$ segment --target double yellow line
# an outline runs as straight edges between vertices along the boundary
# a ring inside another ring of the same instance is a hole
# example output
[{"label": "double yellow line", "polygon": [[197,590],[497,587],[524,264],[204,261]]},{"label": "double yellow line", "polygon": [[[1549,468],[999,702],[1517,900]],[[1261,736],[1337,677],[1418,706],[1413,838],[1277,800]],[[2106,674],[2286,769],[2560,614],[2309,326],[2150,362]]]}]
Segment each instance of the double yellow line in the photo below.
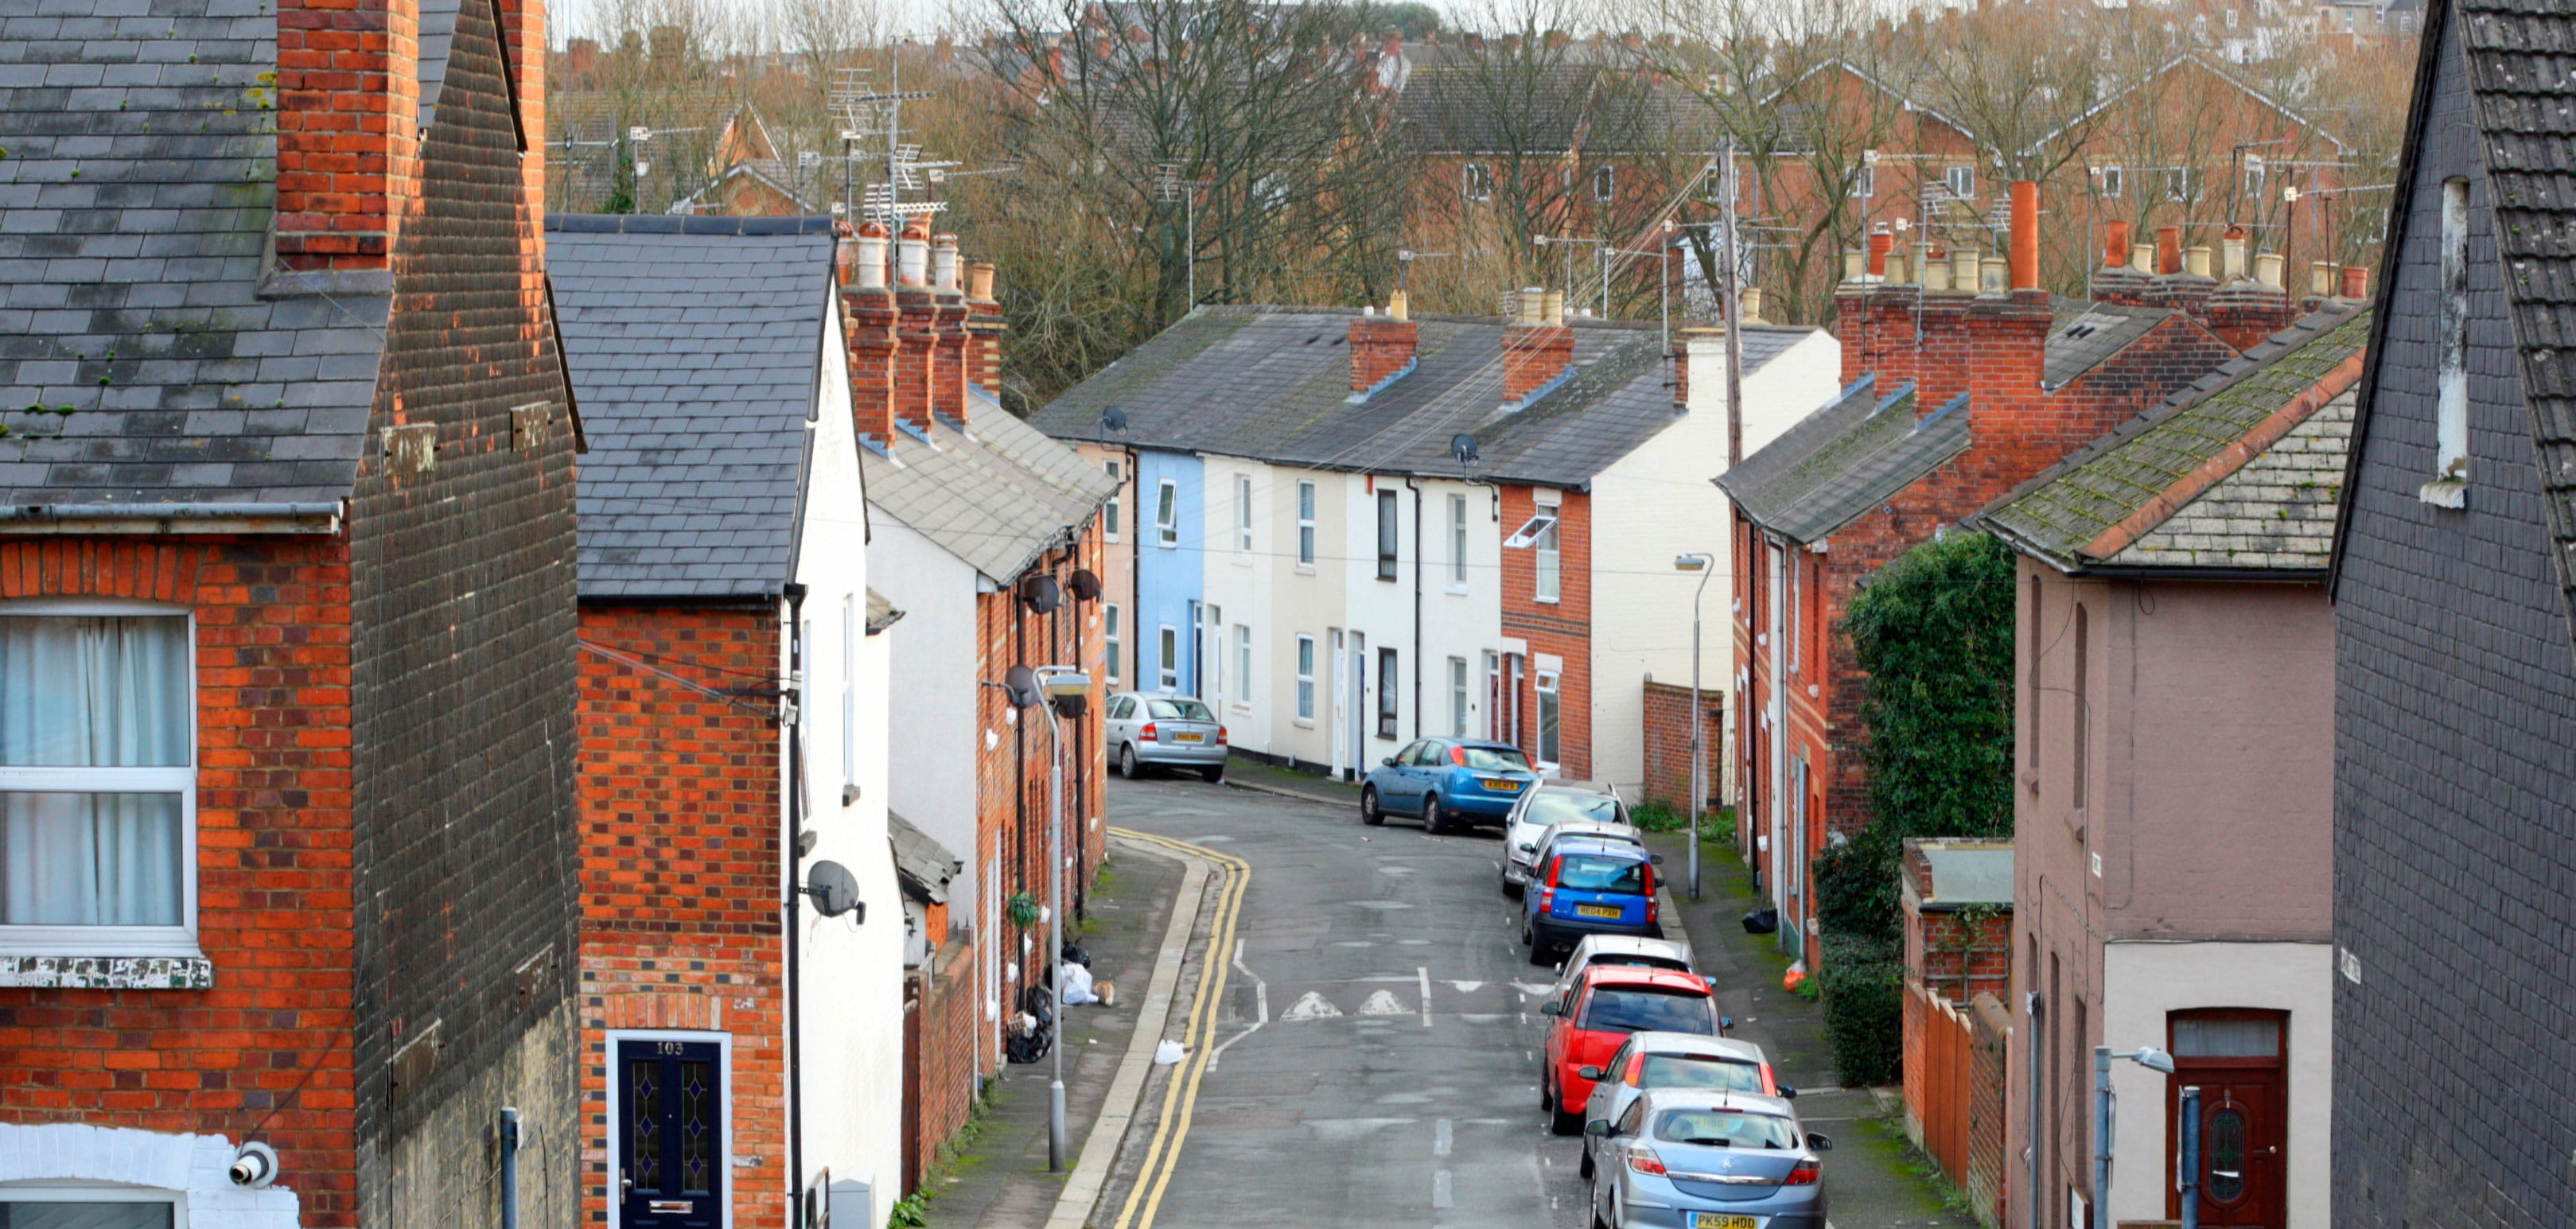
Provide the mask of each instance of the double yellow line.
[{"label": "double yellow line", "polygon": [[1151,1229],[1186,1138],[1202,1078],[1213,1055],[1218,1012],[1232,964],[1232,952],[1243,899],[1252,871],[1247,861],[1195,844],[1113,826],[1112,835],[1165,848],[1213,863],[1228,872],[1203,958],[1203,971],[1181,1039],[1187,1048],[1181,1068],[1169,1084],[1157,1123],[1134,1185],[1112,1229]]}]

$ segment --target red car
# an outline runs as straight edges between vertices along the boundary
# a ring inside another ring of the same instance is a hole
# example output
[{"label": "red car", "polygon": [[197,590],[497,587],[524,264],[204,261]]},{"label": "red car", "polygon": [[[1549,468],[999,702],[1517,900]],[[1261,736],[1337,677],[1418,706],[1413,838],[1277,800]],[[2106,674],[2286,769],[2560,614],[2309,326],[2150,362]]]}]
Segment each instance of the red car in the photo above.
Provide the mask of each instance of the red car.
[{"label": "red car", "polygon": [[1694,974],[1645,967],[1598,965],[1589,968],[1558,998],[1542,1004],[1541,1012],[1555,1019],[1547,1038],[1542,1079],[1542,1109],[1549,1113],[1552,1131],[1565,1136],[1581,1131],[1585,1104],[1595,1083],[1581,1074],[1583,1068],[1603,1066],[1631,1033],[1648,1031],[1719,1035],[1722,1022],[1709,983]]}]

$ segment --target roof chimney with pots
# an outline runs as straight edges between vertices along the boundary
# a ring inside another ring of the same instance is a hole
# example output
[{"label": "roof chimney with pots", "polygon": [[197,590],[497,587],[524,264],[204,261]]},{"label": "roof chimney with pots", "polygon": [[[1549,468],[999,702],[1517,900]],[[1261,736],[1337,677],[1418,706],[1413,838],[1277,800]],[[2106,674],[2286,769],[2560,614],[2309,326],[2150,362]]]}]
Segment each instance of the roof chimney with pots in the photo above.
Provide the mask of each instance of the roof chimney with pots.
[{"label": "roof chimney with pots", "polygon": [[2180,226],[2164,226],[2157,229],[2158,265],[2160,275],[2147,290],[2147,305],[2183,311],[2205,322],[2210,299],[2217,283],[2207,275],[2207,252],[2205,248],[2194,248],[2189,251],[2198,254],[2199,272],[2192,271],[2190,257],[2181,247]]},{"label": "roof chimney with pots", "polygon": [[2210,301],[2208,323],[2211,330],[2232,347],[2243,353],[2295,321],[2299,311],[2280,282],[2284,258],[2277,254],[2266,252],[2254,257],[2254,278],[2229,281],[2217,288]]},{"label": "roof chimney with pots", "polygon": [[2093,298],[2105,303],[2136,306],[2143,303],[2146,286],[2139,274],[2131,268],[2130,223],[2114,219],[2107,224],[2103,262],[2090,281]]},{"label": "roof chimney with pots", "polygon": [[1382,389],[1414,370],[1417,364],[1418,328],[1410,319],[1404,290],[1393,291],[1385,315],[1364,314],[1350,321],[1348,343],[1352,368],[1349,404],[1361,404]]},{"label": "roof chimney with pots", "polygon": [[[2015,261],[2008,288],[1979,296],[1967,305],[1960,357],[1969,373],[1963,385],[1927,378],[1918,392],[1918,411],[1926,415],[1943,411],[1961,390],[1967,393],[1973,455],[1965,463],[1977,468],[1991,467],[2001,477],[2016,483],[2109,428],[2098,408],[2079,398],[2054,397],[2043,386],[2048,341],[2055,326],[2050,294],[2038,286],[2035,267],[2025,283],[2020,262]],[[2040,209],[2035,185],[2015,183],[2011,197],[2014,246],[2036,256],[2036,230]]]},{"label": "roof chimney with pots", "polygon": [[[1003,335],[1006,327],[1001,306],[995,296],[995,264],[988,260],[975,260],[968,265],[967,319],[964,326],[969,336],[967,381],[998,402],[1001,388],[1001,360]],[[970,413],[967,422],[975,421]]]},{"label": "roof chimney with pots", "polygon": [[927,219],[915,218],[906,223],[896,244],[896,333],[898,349],[892,374],[894,426],[926,436],[933,422],[933,408],[938,402],[935,370],[939,345],[939,308],[928,282],[930,235]]},{"label": "roof chimney with pots", "polygon": [[1532,288],[1521,293],[1517,320],[1503,328],[1503,410],[1515,411],[1526,407],[1569,377],[1572,369],[1573,333],[1563,322],[1563,291]]},{"label": "roof chimney with pots", "polygon": [[[929,411],[933,419],[944,417],[957,424],[966,422],[969,351],[969,337],[965,325],[969,312],[961,282],[961,261],[957,235],[944,233],[934,237],[931,257],[933,346],[931,354]],[[927,434],[928,421],[921,425]]]},{"label": "roof chimney with pots", "polygon": [[843,316],[855,427],[863,443],[883,453],[893,441],[893,381],[900,344],[897,336],[898,308],[886,276],[887,232],[883,224],[871,221],[859,225],[852,242],[854,281],[842,289]]}]

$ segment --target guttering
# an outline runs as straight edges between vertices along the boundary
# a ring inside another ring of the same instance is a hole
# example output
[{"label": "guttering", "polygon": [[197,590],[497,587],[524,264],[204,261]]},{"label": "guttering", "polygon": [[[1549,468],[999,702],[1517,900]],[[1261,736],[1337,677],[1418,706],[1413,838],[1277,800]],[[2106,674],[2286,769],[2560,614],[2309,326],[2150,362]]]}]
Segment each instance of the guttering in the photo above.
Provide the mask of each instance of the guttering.
[{"label": "guttering", "polygon": [[210,502],[20,505],[0,506],[0,535],[50,535],[297,534],[336,535],[342,527],[342,501],[290,503]]}]

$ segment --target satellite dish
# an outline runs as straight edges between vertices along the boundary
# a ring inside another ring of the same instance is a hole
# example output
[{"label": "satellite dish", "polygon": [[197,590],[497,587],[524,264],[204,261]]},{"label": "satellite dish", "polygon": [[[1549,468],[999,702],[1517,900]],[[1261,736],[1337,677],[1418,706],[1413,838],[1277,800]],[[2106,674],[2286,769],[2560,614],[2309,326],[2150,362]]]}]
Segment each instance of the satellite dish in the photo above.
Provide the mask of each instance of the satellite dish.
[{"label": "satellite dish", "polygon": [[1024,665],[1013,665],[1006,673],[1003,685],[1014,707],[1019,708],[1031,707],[1043,701],[1043,693],[1034,670]]},{"label": "satellite dish", "polygon": [[839,863],[827,860],[815,864],[808,872],[805,892],[814,898],[816,911],[827,919],[856,911],[858,921],[864,923],[864,904],[860,901],[858,883],[852,872]]},{"label": "satellite dish", "polygon": [[1479,460],[1478,443],[1472,434],[1460,433],[1453,436],[1451,443],[1451,452],[1454,459],[1463,464],[1474,464]]},{"label": "satellite dish", "polygon": [[1102,591],[1102,584],[1098,576],[1088,569],[1077,569],[1073,574],[1071,580],[1071,589],[1078,600],[1088,601],[1097,599]]},{"label": "satellite dish", "polygon": [[1101,423],[1104,430],[1114,432],[1124,432],[1128,427],[1128,417],[1123,408],[1112,406],[1104,409],[1101,415]]},{"label": "satellite dish", "polygon": [[1051,575],[1034,575],[1023,581],[1021,596],[1024,603],[1032,612],[1039,614],[1050,614],[1062,605],[1062,588]]}]

